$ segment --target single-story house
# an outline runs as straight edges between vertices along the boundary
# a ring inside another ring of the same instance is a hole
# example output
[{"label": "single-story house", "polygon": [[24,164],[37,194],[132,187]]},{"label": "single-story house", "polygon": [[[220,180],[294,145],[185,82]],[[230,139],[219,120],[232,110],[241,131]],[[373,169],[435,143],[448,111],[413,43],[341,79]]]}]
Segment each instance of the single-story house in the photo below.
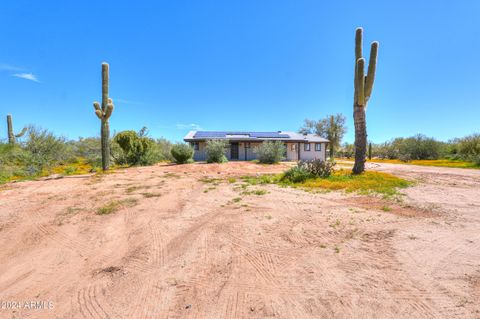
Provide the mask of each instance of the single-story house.
[{"label": "single-story house", "polygon": [[191,131],[184,137],[184,141],[190,143],[194,149],[194,161],[202,161],[206,160],[206,155],[205,148],[207,140],[219,139],[228,141],[229,147],[225,149],[225,154],[228,160],[235,160],[248,161],[257,159],[256,149],[263,141],[280,141],[284,143],[286,148],[286,156],[285,160],[292,161],[318,159],[325,160],[326,156],[326,151],[329,141],[326,139],[314,134],[304,134],[293,132],[282,131],[272,132],[243,132],[221,131]]}]

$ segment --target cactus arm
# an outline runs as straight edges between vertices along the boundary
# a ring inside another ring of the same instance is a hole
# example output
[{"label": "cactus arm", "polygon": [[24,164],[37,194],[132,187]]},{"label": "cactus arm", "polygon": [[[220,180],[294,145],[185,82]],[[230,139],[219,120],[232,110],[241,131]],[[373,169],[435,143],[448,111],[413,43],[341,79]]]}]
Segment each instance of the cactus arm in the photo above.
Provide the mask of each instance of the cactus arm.
[{"label": "cactus arm", "polygon": [[354,80],[354,102],[356,105],[357,101],[358,92],[357,81],[357,62],[359,59],[363,57],[362,54],[363,29],[360,27],[356,29],[355,40],[355,59]]},{"label": "cactus arm", "polygon": [[21,132],[15,135],[15,137],[16,137],[18,138],[23,136],[26,132],[27,131],[27,127],[24,127]]},{"label": "cactus arm", "polygon": [[109,119],[112,113],[114,108],[113,102],[110,98],[109,101],[109,102],[106,109],[104,116],[105,119]]},{"label": "cactus arm", "polygon": [[95,111],[95,113],[100,120],[103,118],[103,113],[100,107],[100,104],[98,102],[94,102],[93,104]]},{"label": "cactus arm", "polygon": [[363,43],[362,45],[363,37],[363,29],[360,27],[356,29],[355,44],[355,61],[359,61],[357,60],[363,57],[362,51],[362,49]]},{"label": "cactus arm", "polygon": [[103,118],[103,115],[101,110],[96,110],[95,113],[100,120],[104,119]]},{"label": "cactus arm", "polygon": [[365,83],[365,99],[367,103],[369,101],[372,92],[375,76],[377,60],[378,50],[379,43],[375,41],[371,45],[370,57],[369,62],[368,71]]},{"label": "cactus arm", "polygon": [[364,106],[365,104],[365,93],[364,89],[365,85],[364,79],[365,77],[364,72],[365,60],[364,58],[360,58],[357,62],[356,70],[356,74],[357,100],[358,105]]}]

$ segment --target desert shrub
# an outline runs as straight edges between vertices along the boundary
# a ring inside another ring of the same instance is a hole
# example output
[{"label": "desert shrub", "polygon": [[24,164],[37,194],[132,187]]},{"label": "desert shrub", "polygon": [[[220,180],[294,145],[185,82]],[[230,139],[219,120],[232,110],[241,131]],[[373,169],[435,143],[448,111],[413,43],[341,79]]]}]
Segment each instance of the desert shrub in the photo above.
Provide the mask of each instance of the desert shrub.
[{"label": "desert shrub", "polygon": [[398,159],[401,161],[406,162],[410,162],[412,159],[410,154],[408,153],[401,153],[398,155]]},{"label": "desert shrub", "polygon": [[74,156],[72,148],[67,146],[65,139],[62,137],[57,137],[51,132],[47,130],[31,126],[28,130],[27,138],[23,149],[29,153],[29,161],[26,168],[30,175],[34,175],[41,172],[43,169],[48,168],[60,163],[72,160]]},{"label": "desert shrub", "polygon": [[228,161],[226,156],[225,155],[225,149],[227,146],[227,142],[223,140],[208,140],[206,143],[205,152],[206,150],[206,158],[208,163],[223,163]]},{"label": "desert shrub", "polygon": [[163,138],[158,138],[160,139],[156,139],[156,151],[161,162],[162,161],[173,161],[174,159],[171,153],[172,146],[171,142]]},{"label": "desert shrub", "polygon": [[260,163],[272,164],[280,162],[285,156],[286,152],[285,144],[280,141],[266,141],[261,144],[256,150],[257,156],[258,154],[258,159]]},{"label": "desert shrub", "polygon": [[281,181],[285,181],[295,183],[301,183],[305,181],[309,178],[312,177],[310,173],[304,168],[299,166],[294,166],[288,170],[284,173],[281,179]]},{"label": "desert shrub", "polygon": [[18,145],[12,145],[5,143],[0,143],[0,182],[4,182],[15,176],[28,176],[29,174],[27,170],[27,164],[31,162],[31,156],[28,152]]},{"label": "desert shrub", "polygon": [[349,143],[345,143],[338,149],[337,154],[337,156],[342,157],[349,158],[353,157],[355,152],[354,149],[354,145]]},{"label": "desert shrub", "polygon": [[460,157],[465,160],[473,162],[478,165],[480,165],[480,134],[474,134],[457,140],[457,150]]},{"label": "desert shrub", "polygon": [[437,159],[447,156],[449,149],[449,145],[431,138],[430,138],[420,134],[406,138],[396,138],[388,142],[382,143],[383,144],[372,145],[372,156],[387,159],[399,159],[406,162],[413,160],[426,160]]},{"label": "desert shrub", "polygon": [[78,141],[74,141],[70,142],[74,150],[75,155],[80,157],[85,158],[86,162],[93,167],[101,167],[101,142],[99,137],[90,137],[86,138],[80,137]]},{"label": "desert shrub", "polygon": [[171,147],[171,154],[173,157],[176,163],[181,164],[187,163],[188,162],[192,159],[194,152],[193,148],[190,145],[182,143],[177,143]]},{"label": "desert shrub", "polygon": [[112,145],[112,154],[118,153],[114,155],[115,161],[119,164],[140,165],[150,165],[159,161],[158,157],[155,153],[155,140],[143,135],[141,130],[140,134],[132,130],[117,133],[113,139],[114,143],[118,144],[121,150],[121,152],[115,149],[115,145]]},{"label": "desert shrub", "polygon": [[427,137],[419,134],[415,136],[403,139],[397,144],[399,144],[398,148],[399,158],[402,157],[409,160],[416,160],[439,159],[441,152],[441,143],[432,138]]},{"label": "desert shrub", "polygon": [[325,161],[318,159],[313,159],[315,160],[311,160],[299,161],[298,166],[308,172],[311,176],[316,177],[323,177],[321,178],[329,177],[333,171],[336,164],[335,162],[331,161]]}]

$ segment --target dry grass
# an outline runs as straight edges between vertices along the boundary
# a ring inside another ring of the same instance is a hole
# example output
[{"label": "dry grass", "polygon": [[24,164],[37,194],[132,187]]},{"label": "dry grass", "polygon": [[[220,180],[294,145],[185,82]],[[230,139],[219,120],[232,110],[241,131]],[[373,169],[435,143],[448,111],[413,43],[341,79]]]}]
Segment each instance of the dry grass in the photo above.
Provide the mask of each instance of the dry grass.
[{"label": "dry grass", "polygon": [[[379,163],[403,164],[410,165],[431,166],[440,167],[463,168],[471,168],[480,169],[480,166],[473,164],[475,163],[465,161],[457,160],[442,159],[434,160],[413,160],[408,162],[404,162],[400,160],[396,159],[371,159],[366,162]],[[350,162],[354,161],[351,159],[347,159],[341,158],[343,159],[338,159],[339,161]]]},{"label": "dry grass", "polygon": [[51,171],[47,172],[47,175],[51,174],[70,175],[74,175],[87,174],[92,172],[93,167],[82,158],[78,158],[78,161],[75,163],[61,164],[51,169]]},{"label": "dry grass", "polygon": [[97,214],[100,215],[107,215],[118,211],[123,208],[127,207],[131,207],[135,206],[138,202],[138,200],[134,198],[126,198],[128,199],[120,200],[113,200],[102,206],[97,209]]},{"label": "dry grass", "polygon": [[357,192],[362,194],[379,193],[388,196],[396,195],[398,188],[404,188],[410,186],[412,182],[387,173],[372,171],[367,171],[359,175],[352,175],[350,170],[341,169],[336,171],[330,176],[326,178],[311,178],[301,183],[294,183],[282,180],[283,174],[273,175],[263,175],[254,177],[250,176],[246,176],[242,178],[246,185],[275,184],[297,187],[307,190],[315,190],[320,189],[328,191],[342,190],[348,192]]},{"label": "dry grass", "polygon": [[297,185],[308,188],[318,188],[330,190],[344,190],[348,192],[370,193],[373,192],[388,195],[393,195],[397,193],[397,189],[408,187],[411,183],[408,181],[393,175],[387,173],[372,171],[367,171],[359,175],[352,175],[349,170],[337,170],[330,177],[326,178],[310,179]]}]

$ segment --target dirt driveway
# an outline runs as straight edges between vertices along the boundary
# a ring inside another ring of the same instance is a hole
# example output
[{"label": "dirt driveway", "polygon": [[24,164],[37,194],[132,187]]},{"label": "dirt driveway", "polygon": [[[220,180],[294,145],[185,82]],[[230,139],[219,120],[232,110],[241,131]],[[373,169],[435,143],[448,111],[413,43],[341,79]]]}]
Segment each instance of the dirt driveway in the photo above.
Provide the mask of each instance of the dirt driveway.
[{"label": "dirt driveway", "polygon": [[[180,166],[170,165],[127,169],[103,176],[77,176],[51,180],[16,183],[0,189],[0,262],[0,318],[453,318],[480,318],[480,170],[471,170],[380,164],[371,169],[390,172],[417,181],[417,185],[405,190],[400,203],[387,202],[378,198],[343,194],[339,192],[313,193],[273,185],[243,186],[239,176],[278,172],[285,169],[285,165],[265,166],[249,163],[230,163],[219,165],[193,164]],[[51,309],[27,309],[25,301],[35,301],[37,306]],[[113,212],[103,215],[96,214],[102,206],[102,212]]]}]

